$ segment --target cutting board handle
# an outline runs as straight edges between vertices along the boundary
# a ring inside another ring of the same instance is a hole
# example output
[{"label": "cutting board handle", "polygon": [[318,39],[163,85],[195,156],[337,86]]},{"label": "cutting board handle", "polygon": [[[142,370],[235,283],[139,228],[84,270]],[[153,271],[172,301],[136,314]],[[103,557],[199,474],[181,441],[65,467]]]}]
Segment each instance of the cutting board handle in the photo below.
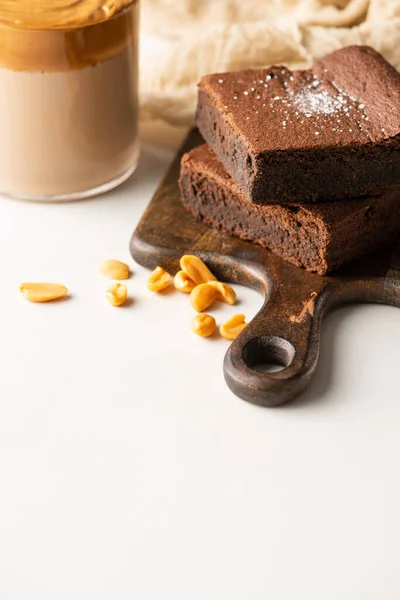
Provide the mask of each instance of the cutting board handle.
[{"label": "cutting board handle", "polygon": [[[271,407],[282,404],[295,398],[307,388],[313,376],[318,359],[320,342],[320,326],[326,307],[326,299],[332,297],[332,291],[326,288],[317,290],[311,288],[307,291],[302,290],[304,301],[299,302],[298,295],[277,287],[266,300],[264,306],[230,347],[225,357],[224,366],[225,379],[231,390],[241,398],[258,405]],[[265,372],[265,365],[273,364],[284,368],[275,372]]]},{"label": "cutting board handle", "polygon": [[[294,292],[292,286],[276,286],[265,300],[264,306],[229,348],[224,360],[224,373],[226,381],[231,390],[242,399],[266,407],[276,406],[294,399],[307,389],[310,384],[318,362],[320,343],[321,324],[326,314],[338,305],[350,303],[375,302],[400,307],[400,271],[392,267],[386,277],[371,279],[330,280],[321,278],[319,287],[317,278],[307,280],[309,286],[303,285],[301,290]],[[284,368],[276,372],[263,372],[262,366],[266,364],[279,364]]]}]

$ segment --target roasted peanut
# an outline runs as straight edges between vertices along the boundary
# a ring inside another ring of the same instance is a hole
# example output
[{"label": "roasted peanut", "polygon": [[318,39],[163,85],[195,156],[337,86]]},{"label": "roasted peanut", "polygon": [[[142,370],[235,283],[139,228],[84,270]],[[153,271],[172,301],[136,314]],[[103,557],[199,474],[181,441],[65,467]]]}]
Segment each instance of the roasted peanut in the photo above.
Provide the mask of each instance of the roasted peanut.
[{"label": "roasted peanut", "polygon": [[198,335],[202,337],[208,337],[212,335],[215,331],[216,327],[216,323],[215,318],[210,315],[203,313],[204,314],[199,314],[195,316],[192,320],[191,327],[193,332]]},{"label": "roasted peanut", "polygon": [[157,267],[150,275],[148,279],[147,285],[149,290],[153,292],[159,292],[163,290],[168,287],[171,281],[171,277],[169,273],[168,273],[161,267]]},{"label": "roasted peanut", "polygon": [[193,307],[197,312],[201,312],[209,308],[216,298],[216,292],[212,287],[205,283],[203,283],[195,287],[192,291],[190,296],[190,300]]},{"label": "roasted peanut", "polygon": [[129,278],[129,267],[128,265],[117,260],[108,260],[102,262],[99,267],[99,270],[101,274],[111,279],[116,280],[125,280]]},{"label": "roasted peanut", "polygon": [[106,290],[106,297],[110,305],[117,307],[123,305],[127,298],[128,293],[127,286],[119,283],[116,283]]},{"label": "roasted peanut", "polygon": [[228,284],[217,281],[209,281],[208,284],[209,286],[213,287],[216,293],[216,299],[231,305],[235,304],[236,300],[236,293]]},{"label": "roasted peanut", "polygon": [[182,269],[175,274],[174,280],[174,285],[177,290],[186,293],[191,293],[195,286],[195,284],[186,273]]},{"label": "roasted peanut", "polygon": [[65,286],[54,283],[24,283],[20,285],[20,290],[25,299],[31,302],[47,302],[56,300],[63,297],[69,291]]},{"label": "roasted peanut", "polygon": [[189,255],[185,255],[180,259],[180,264],[181,268],[192,281],[197,285],[211,281],[216,281],[216,278],[201,259],[195,256]]},{"label": "roasted peanut", "polygon": [[242,331],[247,325],[245,321],[245,315],[241,314],[237,314],[229,319],[225,324],[220,327],[220,333],[223,338],[230,340],[234,340]]}]

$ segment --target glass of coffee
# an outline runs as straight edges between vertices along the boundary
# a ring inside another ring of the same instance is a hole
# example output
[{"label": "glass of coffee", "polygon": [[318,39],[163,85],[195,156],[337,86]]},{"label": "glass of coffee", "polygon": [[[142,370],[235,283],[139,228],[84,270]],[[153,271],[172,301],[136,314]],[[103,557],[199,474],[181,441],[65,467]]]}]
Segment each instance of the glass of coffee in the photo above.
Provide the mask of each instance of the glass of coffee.
[{"label": "glass of coffee", "polygon": [[117,186],[129,177],[136,167],[139,154],[138,129],[138,46],[139,0],[79,0],[72,3],[68,0],[1,0],[0,12],[0,194],[35,200],[74,200],[96,195]]}]

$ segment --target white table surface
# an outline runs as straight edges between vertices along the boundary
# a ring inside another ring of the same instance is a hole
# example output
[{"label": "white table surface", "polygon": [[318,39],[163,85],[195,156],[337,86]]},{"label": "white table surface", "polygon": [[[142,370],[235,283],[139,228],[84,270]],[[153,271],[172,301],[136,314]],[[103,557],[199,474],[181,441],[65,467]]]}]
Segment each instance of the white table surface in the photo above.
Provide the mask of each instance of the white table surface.
[{"label": "white table surface", "polygon": [[[27,204],[4,199],[0,200],[1,311],[0,382],[0,600],[254,600],[397,600],[400,596],[400,488],[399,484],[400,428],[399,356],[400,312],[395,308],[367,305],[340,309],[331,315],[324,326],[320,361],[312,388],[298,401],[278,409],[259,409],[238,399],[225,387],[221,364],[229,342],[198,339],[190,330],[191,309],[187,297],[176,293],[161,298],[146,291],[147,272],[131,262],[128,250],[130,236],[172,156],[173,151],[145,144],[140,167],[130,182],[107,196],[76,204]],[[133,302],[123,310],[110,307],[103,296],[109,282],[97,273],[99,261],[113,257],[132,263],[134,274],[128,285]],[[18,286],[24,280],[56,280],[70,287],[71,299],[48,305],[30,305],[19,295]],[[262,304],[256,292],[239,288],[240,308],[250,318]],[[150,134],[160,142],[175,146],[179,135]],[[214,311],[220,322],[233,309],[225,308]]]}]

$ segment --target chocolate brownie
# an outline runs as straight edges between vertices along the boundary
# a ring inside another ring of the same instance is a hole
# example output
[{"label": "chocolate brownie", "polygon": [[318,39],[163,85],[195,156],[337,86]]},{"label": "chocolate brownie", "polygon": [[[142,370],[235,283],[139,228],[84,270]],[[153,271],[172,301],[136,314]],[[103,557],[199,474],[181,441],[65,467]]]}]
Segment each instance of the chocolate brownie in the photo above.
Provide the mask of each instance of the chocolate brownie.
[{"label": "chocolate brownie", "polygon": [[309,71],[291,71],[284,67],[241,71],[204,76],[200,81],[197,114],[197,124],[203,136],[246,195],[257,204],[328,201],[381,193],[394,183],[400,183],[400,74],[370,47],[352,46],[334,52],[317,62]]},{"label": "chocolate brownie", "polygon": [[335,201],[320,204],[300,203],[283,205],[271,204],[258,207],[248,199],[227,172],[216,156],[207,145],[203,145],[182,156],[180,184],[184,206],[198,219],[218,229],[246,240],[253,241],[271,250],[290,262],[323,275],[347,262],[360,257],[394,241],[400,231],[400,186],[394,187],[383,195],[353,199],[346,202]]}]

